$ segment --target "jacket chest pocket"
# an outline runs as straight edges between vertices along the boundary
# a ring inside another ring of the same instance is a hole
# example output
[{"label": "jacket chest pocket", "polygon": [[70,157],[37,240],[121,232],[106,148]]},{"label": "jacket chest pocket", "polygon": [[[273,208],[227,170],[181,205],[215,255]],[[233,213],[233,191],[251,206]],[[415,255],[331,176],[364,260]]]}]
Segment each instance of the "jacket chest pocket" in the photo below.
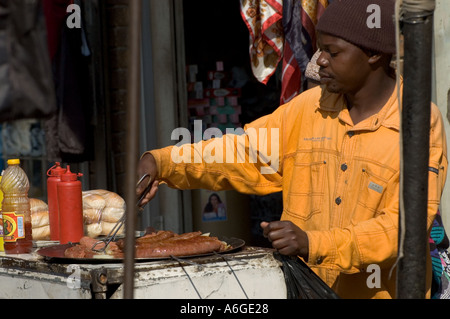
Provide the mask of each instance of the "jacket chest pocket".
[{"label": "jacket chest pocket", "polygon": [[326,179],[326,161],[320,161],[309,163],[298,163],[296,161],[293,168],[291,186],[289,191],[285,210],[296,217],[305,220],[311,218],[311,216],[320,212],[324,196],[324,187]]},{"label": "jacket chest pocket", "polygon": [[362,174],[361,179],[359,190],[358,201],[357,200],[358,206],[362,206],[364,209],[368,210],[368,216],[362,219],[373,217],[379,209],[380,205],[388,183],[388,180],[375,174],[368,168],[363,168],[361,174]]}]

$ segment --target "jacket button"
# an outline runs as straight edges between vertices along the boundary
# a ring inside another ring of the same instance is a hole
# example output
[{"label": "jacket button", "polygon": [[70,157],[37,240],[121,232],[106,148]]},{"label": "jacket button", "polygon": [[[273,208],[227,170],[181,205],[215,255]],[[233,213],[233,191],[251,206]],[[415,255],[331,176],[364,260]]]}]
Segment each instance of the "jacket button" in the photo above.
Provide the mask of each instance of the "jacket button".
[{"label": "jacket button", "polygon": [[350,138],[353,137],[355,133],[353,132],[355,131],[348,131],[348,133],[347,133]]},{"label": "jacket button", "polygon": [[335,200],[335,203],[338,205],[340,205],[342,201],[343,200],[339,197],[338,196]]},{"label": "jacket button", "polygon": [[323,262],[323,257],[321,256],[316,259],[316,264],[319,265]]},{"label": "jacket button", "polygon": [[341,170],[345,172],[348,168],[347,163],[346,165],[345,163],[341,165]]}]

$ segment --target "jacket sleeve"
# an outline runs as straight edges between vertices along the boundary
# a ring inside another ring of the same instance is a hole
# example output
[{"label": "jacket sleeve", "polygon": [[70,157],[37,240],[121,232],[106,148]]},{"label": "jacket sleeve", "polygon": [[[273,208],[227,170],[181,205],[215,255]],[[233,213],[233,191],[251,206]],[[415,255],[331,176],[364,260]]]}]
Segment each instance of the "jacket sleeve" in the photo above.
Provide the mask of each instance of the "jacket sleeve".
[{"label": "jacket sleeve", "polygon": [[[323,266],[347,273],[354,273],[360,271],[370,264],[376,264],[383,268],[390,268],[395,262],[398,252],[399,208],[399,193],[400,173],[396,173],[388,183],[386,204],[381,214],[371,219],[350,225],[344,228],[335,228],[325,231],[308,231],[309,245],[309,257],[308,262],[312,265]],[[446,139],[442,119],[439,113],[433,105],[432,121],[430,135],[430,154],[428,178],[428,194],[427,229],[429,234],[434,219],[437,213],[446,178],[448,165]]]},{"label": "jacket sleeve", "polygon": [[[263,195],[281,191],[282,182],[281,169],[282,138],[281,134],[282,110],[276,110],[273,114],[265,116],[245,126],[244,130],[234,132],[220,136],[222,134],[216,134],[217,137],[191,144],[182,144],[183,140],[176,145],[157,150],[150,151],[156,161],[160,180],[167,183],[169,187],[180,189],[196,189],[201,188],[215,190],[225,190],[234,189],[242,193]],[[212,131],[205,130],[204,136]]]}]

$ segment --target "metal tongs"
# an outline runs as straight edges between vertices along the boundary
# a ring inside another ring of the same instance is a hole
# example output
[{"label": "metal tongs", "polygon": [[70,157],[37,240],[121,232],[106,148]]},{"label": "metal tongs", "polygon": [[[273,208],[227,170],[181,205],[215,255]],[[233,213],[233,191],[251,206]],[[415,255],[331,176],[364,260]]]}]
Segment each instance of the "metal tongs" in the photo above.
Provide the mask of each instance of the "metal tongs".
[{"label": "metal tongs", "polygon": [[[117,234],[120,229],[124,223],[126,218],[126,214],[124,213],[114,226],[106,237],[101,239],[94,244],[91,250],[97,252],[105,252],[105,251],[110,243],[115,240]],[[148,176],[149,179],[148,184],[139,198],[136,205],[141,213],[143,210],[145,205],[142,205],[142,201],[146,195],[147,195],[151,188],[152,182],[151,174],[145,173],[139,180],[136,185],[136,189]],[[99,244],[104,243],[104,247],[97,249],[96,248]]]},{"label": "metal tongs", "polygon": [[136,185],[136,189],[148,176],[149,179],[145,189],[144,190],[137,202],[136,206],[138,207],[139,211],[143,211],[145,205],[142,205],[142,201],[146,195],[147,195],[151,188],[153,180],[150,174],[146,173],[140,178]]}]

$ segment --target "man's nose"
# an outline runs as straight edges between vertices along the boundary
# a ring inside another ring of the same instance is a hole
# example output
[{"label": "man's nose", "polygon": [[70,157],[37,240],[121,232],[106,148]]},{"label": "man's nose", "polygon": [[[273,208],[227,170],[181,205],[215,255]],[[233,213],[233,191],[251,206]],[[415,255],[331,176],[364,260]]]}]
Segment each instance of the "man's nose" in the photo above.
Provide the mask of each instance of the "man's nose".
[{"label": "man's nose", "polygon": [[316,62],[320,67],[327,67],[329,64],[328,59],[326,57],[326,53],[322,51],[318,58]]}]

